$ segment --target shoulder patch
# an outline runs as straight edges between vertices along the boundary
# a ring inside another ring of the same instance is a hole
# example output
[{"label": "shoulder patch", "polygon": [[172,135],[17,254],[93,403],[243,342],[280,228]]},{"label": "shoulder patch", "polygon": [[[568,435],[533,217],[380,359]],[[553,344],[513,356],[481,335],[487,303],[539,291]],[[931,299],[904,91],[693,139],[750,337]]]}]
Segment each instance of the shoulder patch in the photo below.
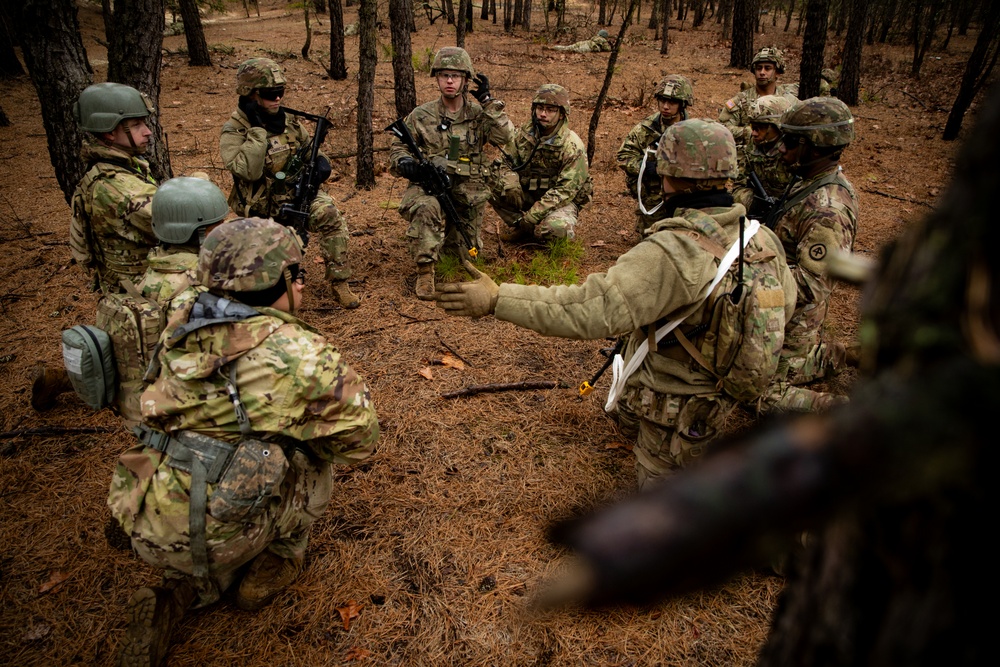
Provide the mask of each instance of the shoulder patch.
[{"label": "shoulder patch", "polygon": [[736,108],[737,105],[736,98],[731,98],[725,102],[725,106],[731,111]]},{"label": "shoulder patch", "polygon": [[808,250],[809,257],[813,260],[818,262],[823,260],[827,254],[827,250],[825,244],[818,243],[811,246]]}]

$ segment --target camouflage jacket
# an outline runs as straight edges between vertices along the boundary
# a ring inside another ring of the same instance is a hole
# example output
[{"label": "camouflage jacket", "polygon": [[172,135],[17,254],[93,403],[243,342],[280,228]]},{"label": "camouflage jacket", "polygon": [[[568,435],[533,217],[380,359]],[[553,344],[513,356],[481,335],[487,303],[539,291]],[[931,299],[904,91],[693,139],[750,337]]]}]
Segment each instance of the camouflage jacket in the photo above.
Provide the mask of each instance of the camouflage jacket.
[{"label": "camouflage jacket", "polygon": [[146,272],[137,288],[143,296],[163,306],[182,290],[196,283],[195,272],[198,260],[197,249],[179,246],[169,249],[159,246],[151,251]]},{"label": "camouflage jacket", "polygon": [[220,140],[220,150],[224,165],[233,175],[233,187],[228,200],[232,210],[239,216],[273,218],[279,211],[283,203],[291,201],[294,196],[293,186],[285,184],[294,179],[296,173],[288,173],[285,182],[275,179],[277,172],[288,171],[290,159],[303,147],[311,145],[311,137],[304,125],[296,116],[286,112],[284,132],[270,135],[264,127],[253,127],[242,110],[236,109],[223,127]]},{"label": "camouflage jacket", "polygon": [[[660,138],[668,126],[661,125],[661,114],[657,112],[641,121],[631,129],[617,152],[616,159],[619,167],[625,174],[626,184],[630,193],[635,197],[637,193],[637,182],[645,151],[649,147],[655,151]],[[656,205],[662,198],[660,179],[648,177],[643,184],[643,203],[648,208]],[[647,160],[646,171],[656,175],[656,156],[651,154]]]},{"label": "camouflage jacket", "polygon": [[[505,145],[514,135],[514,126],[504,112],[504,102],[493,99],[484,107],[467,94],[463,107],[454,114],[448,113],[440,98],[417,107],[403,120],[425,158],[446,167],[451,179],[451,195],[455,203],[464,206],[475,206],[483,203],[490,197],[486,182],[488,167],[484,153],[487,143],[497,147]],[[413,157],[401,139],[393,137],[390,149],[390,171],[399,177],[396,167],[401,159]],[[453,136],[458,150],[449,159],[450,147]]]},{"label": "camouflage jacket", "polygon": [[[620,257],[606,273],[590,274],[582,285],[544,287],[509,284],[501,284],[495,312],[496,317],[547,335],[576,339],[595,339],[632,332],[623,356],[628,360],[648,334],[649,327],[686,315],[682,330],[688,330],[709,320],[712,312],[706,301],[709,287],[718,270],[719,261],[687,233],[692,230],[713,238],[725,239],[730,246],[739,236],[739,217],[746,213],[741,205],[699,210],[678,209],[672,217],[655,223],[643,240]],[[649,354],[629,382],[629,386],[648,388],[660,394],[688,395],[716,393],[717,379],[704,370],[681,346],[663,346]],[[784,263],[782,246],[771,231],[763,228],[751,239],[748,251],[772,251],[781,279],[786,321],[791,316],[795,301],[795,284]]]},{"label": "camouflage jacket", "polygon": [[785,249],[788,263],[797,284],[798,294],[794,316],[786,329],[786,347],[815,339],[825,321],[830,297],[836,282],[826,274],[826,262],[833,249],[851,252],[857,231],[858,219],[858,200],[853,187],[835,165],[819,175],[796,184],[790,193],[789,200],[822,180],[831,181],[812,190],[806,197],[789,208],[776,224],[775,231]]},{"label": "camouflage jacket", "polygon": [[[531,154],[533,147],[538,146],[530,161],[523,169],[516,173],[522,190],[531,206],[523,215],[524,222],[535,226],[552,211],[573,202],[581,208],[590,201],[593,190],[592,180],[589,173],[585,146],[577,134],[563,120],[552,134],[539,140],[534,122],[527,123],[518,128],[513,138],[502,150],[516,164],[523,164]],[[503,170],[510,170],[508,164]]]},{"label": "camouflage jacket", "polygon": [[570,45],[558,45],[551,47],[554,50],[582,53],[610,52],[612,47],[608,39],[600,35],[595,35],[593,38],[576,42]]},{"label": "camouflage jacket", "polygon": [[[760,96],[755,86],[751,86],[725,102],[723,108],[718,115],[718,121],[727,127],[732,133],[739,147],[751,141],[751,137],[749,115],[750,107]],[[798,84],[778,84],[773,94],[797,99],[796,95],[798,88]]]},{"label": "camouflage jacket", "polygon": [[754,190],[749,181],[749,174],[751,170],[758,176],[766,192],[777,200],[781,198],[792,179],[793,175],[782,160],[777,140],[764,151],[752,140],[737,151],[740,175],[734,182],[733,197],[753,214],[760,213],[753,207],[754,199]]},{"label": "camouflage jacket", "polygon": [[73,215],[70,227],[70,246],[73,259],[87,270],[93,281],[93,287],[112,292],[121,292],[120,279],[124,277],[136,282],[146,270],[148,252],[158,243],[151,224],[151,200],[158,187],[146,161],[87,137],[81,151],[81,159],[88,164],[88,169],[78,185],[71,200]]}]

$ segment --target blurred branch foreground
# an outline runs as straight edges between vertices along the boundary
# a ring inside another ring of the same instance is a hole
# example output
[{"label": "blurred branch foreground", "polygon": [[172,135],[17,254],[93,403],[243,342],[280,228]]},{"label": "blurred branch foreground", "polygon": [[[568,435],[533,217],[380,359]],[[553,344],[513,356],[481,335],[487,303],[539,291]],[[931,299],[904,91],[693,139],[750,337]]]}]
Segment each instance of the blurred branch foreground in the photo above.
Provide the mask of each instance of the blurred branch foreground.
[{"label": "blurred branch foreground", "polygon": [[981,595],[994,574],[988,540],[988,489],[996,470],[994,410],[1000,405],[1000,258],[1000,232],[994,194],[1000,175],[996,137],[1000,135],[1000,87],[995,86],[957,159],[953,181],[939,208],[886,249],[864,298],[861,335],[866,379],[858,383],[849,406],[826,415],[789,421],[719,449],[701,465],[681,473],[654,492],[554,527],[553,538],[575,550],[581,567],[576,577],[560,582],[590,603],[643,602],[717,584],[747,565],[760,563],[799,531],[809,530],[814,539],[793,560],[767,643],[760,653],[758,665],[846,665],[851,664],[972,665],[986,660],[992,614],[981,612]]}]

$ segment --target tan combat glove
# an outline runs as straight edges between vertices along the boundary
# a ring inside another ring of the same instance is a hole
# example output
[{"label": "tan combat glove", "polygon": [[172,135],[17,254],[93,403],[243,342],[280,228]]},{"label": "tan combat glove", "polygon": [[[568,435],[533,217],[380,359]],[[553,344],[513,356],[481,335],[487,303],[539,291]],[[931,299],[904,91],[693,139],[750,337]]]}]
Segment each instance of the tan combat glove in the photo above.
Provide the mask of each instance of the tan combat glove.
[{"label": "tan combat glove", "polygon": [[467,260],[463,260],[463,266],[476,280],[472,282],[452,283],[446,283],[439,286],[436,295],[437,306],[445,311],[447,315],[478,318],[493,313],[495,309],[499,293],[499,287],[489,276],[479,270]]}]

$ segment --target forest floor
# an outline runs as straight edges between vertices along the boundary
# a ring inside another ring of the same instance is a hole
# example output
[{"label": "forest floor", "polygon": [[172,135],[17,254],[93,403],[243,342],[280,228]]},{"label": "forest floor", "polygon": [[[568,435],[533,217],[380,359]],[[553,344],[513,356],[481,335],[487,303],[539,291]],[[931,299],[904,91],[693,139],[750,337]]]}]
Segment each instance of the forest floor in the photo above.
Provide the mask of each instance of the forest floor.
[{"label": "forest floor", "polygon": [[[324,332],[369,383],[383,431],[376,456],[360,467],[336,470],[336,492],[327,514],[315,524],[304,575],[260,613],[239,612],[229,600],[187,616],[176,636],[169,659],[172,665],[272,664],[523,665],[750,665],[764,640],[783,581],[764,570],[744,572],[719,588],[647,606],[532,614],[529,601],[566,562],[569,554],[545,540],[551,521],[634,493],[633,455],[602,410],[607,377],[589,398],[578,400],[576,387],[600,366],[605,342],[547,338],[493,319],[453,320],[413,295],[414,270],[405,245],[405,224],[394,209],[405,186],[386,172],[388,134],[375,132],[377,184],[372,191],[354,188],[357,37],[346,37],[349,79],[335,82],[325,76],[330,31],[325,15],[314,21],[312,63],[298,56],[304,36],[303,16],[284,1],[267,0],[248,19],[238,3],[204,21],[215,64],[205,68],[188,67],[183,36],[166,37],[159,111],[177,176],[203,169],[227,193],[231,183],[218,154],[219,129],[236,106],[235,71],[243,59],[264,54],[282,61],[289,82],[287,106],[318,113],[330,106],[333,125],[325,149],[334,159],[334,178],[327,185],[350,224],[354,286],[362,301],[359,310],[342,311],[319,280],[311,280],[301,317]],[[59,331],[94,319],[96,296],[85,291],[82,271],[70,262],[67,234],[70,212],[51,169],[35,90],[25,77],[6,83],[4,107],[14,124],[0,132],[0,374],[0,588],[0,662],[21,665],[110,664],[123,633],[127,599],[136,588],[157,581],[158,574],[130,551],[116,550],[105,541],[107,487],[116,457],[133,440],[110,411],[93,413],[68,394],[50,412],[34,413],[28,402],[36,362],[61,366]],[[939,138],[974,37],[953,38],[949,52],[931,52],[920,80],[909,79],[910,48],[888,45],[866,46],[862,104],[855,108],[858,140],[844,153],[843,168],[861,197],[861,219],[855,250],[869,259],[932,206],[951,170],[952,145]],[[678,72],[692,78],[696,100],[691,115],[712,117],[751,75],[726,67],[730,51],[713,19],[697,30],[671,28],[670,55],[663,57],[650,29],[630,28],[596,137],[594,201],[582,212],[577,236],[584,249],[579,275],[605,270],[634,243],[633,208],[613,157],[629,129],[652,111],[649,94],[661,75]],[[560,82],[572,91],[571,125],[584,139],[609,56],[548,51],[544,44],[588,38],[598,29],[591,5],[571,3],[567,33],[544,32],[544,14],[535,11],[536,33],[510,35],[478,18],[466,47],[517,125],[529,119],[531,95],[541,83]],[[388,21],[382,18],[373,126],[378,131],[395,119]],[[107,74],[99,3],[80,2],[80,19],[96,82]],[[836,291],[829,320],[830,333],[845,340],[856,334],[861,290],[847,285]],[[441,394],[478,383],[557,380],[557,389],[443,399]],[[483,255],[492,268],[528,261],[535,250],[498,245],[496,216],[488,210]],[[796,81],[801,39],[764,19],[755,44],[783,47],[790,65],[782,81]],[[423,58],[454,41],[454,28],[419,15],[412,50]],[[431,100],[437,92],[426,71],[417,71],[418,101]],[[751,413],[742,410],[731,420],[733,433],[752,425]],[[831,389],[847,393],[855,378],[848,372]],[[834,60],[840,40],[831,33],[827,59]],[[449,354],[462,357],[462,369],[441,362]],[[354,7],[345,9],[345,24],[357,20]],[[353,604],[359,615],[341,620]]]}]

